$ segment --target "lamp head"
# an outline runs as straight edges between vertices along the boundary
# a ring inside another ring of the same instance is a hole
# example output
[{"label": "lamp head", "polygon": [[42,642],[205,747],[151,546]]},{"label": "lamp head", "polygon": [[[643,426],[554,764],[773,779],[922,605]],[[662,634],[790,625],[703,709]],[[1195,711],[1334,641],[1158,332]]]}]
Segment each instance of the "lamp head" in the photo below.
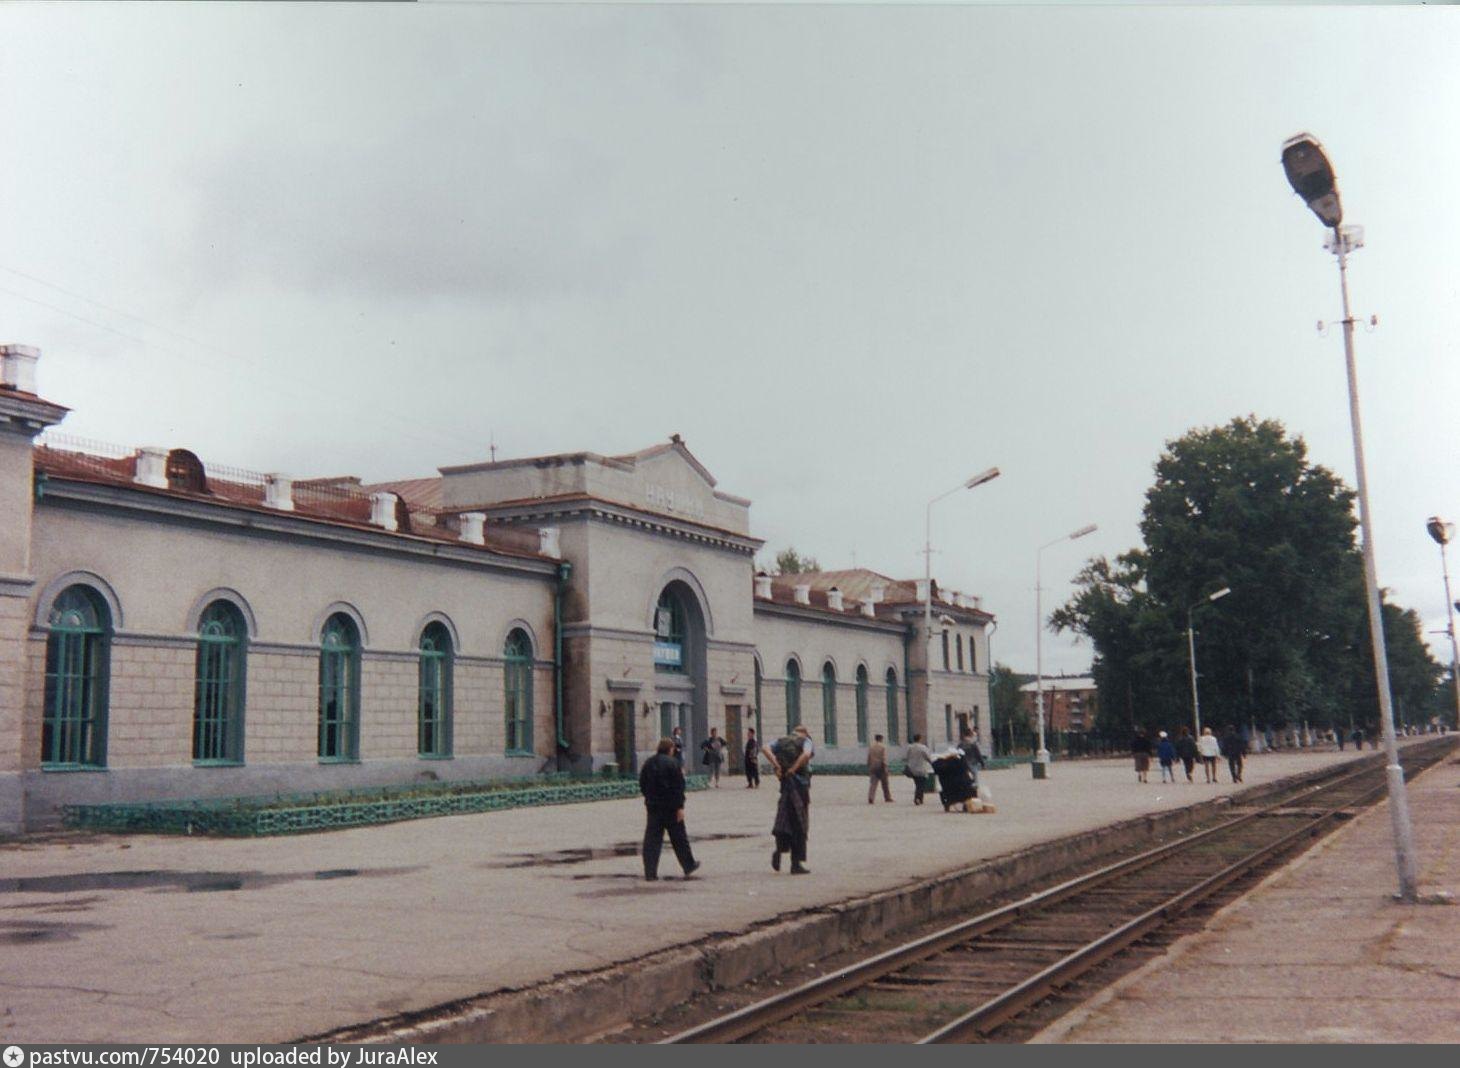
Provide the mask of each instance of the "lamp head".
[{"label": "lamp head", "polygon": [[1437,516],[1431,516],[1427,522],[1426,529],[1434,541],[1442,546],[1448,544],[1454,532],[1454,525],[1443,521]]},{"label": "lamp head", "polygon": [[1320,143],[1311,134],[1299,133],[1284,142],[1281,152],[1282,164],[1291,187],[1328,228],[1337,228],[1342,220],[1342,208],[1334,171]]},{"label": "lamp head", "polygon": [[991,481],[999,476],[1001,471],[996,467],[992,467],[973,476],[965,482],[964,488],[971,489]]},{"label": "lamp head", "polygon": [[1094,532],[1098,529],[1097,524],[1089,524],[1071,533],[1068,537],[1069,540],[1074,540]]},{"label": "lamp head", "polygon": [[1210,602],[1218,600],[1232,592],[1230,587],[1223,587],[1223,588],[1209,595],[1207,599]]}]

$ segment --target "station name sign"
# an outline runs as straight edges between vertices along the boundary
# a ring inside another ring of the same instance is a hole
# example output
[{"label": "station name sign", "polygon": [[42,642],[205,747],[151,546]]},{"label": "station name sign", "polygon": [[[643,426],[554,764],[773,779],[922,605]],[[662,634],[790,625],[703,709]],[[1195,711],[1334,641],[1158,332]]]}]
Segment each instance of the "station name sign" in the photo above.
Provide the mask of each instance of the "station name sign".
[{"label": "station name sign", "polygon": [[703,502],[696,496],[684,491],[677,491],[659,484],[650,483],[646,488],[646,503],[650,508],[667,513],[681,515],[702,521],[705,516],[705,508]]}]

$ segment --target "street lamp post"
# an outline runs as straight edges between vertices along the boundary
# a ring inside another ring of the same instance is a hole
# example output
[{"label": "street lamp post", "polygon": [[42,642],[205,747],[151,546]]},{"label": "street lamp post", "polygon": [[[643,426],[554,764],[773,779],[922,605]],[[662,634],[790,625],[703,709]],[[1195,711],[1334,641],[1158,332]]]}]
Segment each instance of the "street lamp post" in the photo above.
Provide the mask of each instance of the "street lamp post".
[{"label": "street lamp post", "polygon": [[[1201,725],[1199,707],[1198,676],[1195,657],[1193,615],[1196,610],[1205,605],[1197,605],[1188,607],[1188,625],[1187,632],[1189,651],[1190,674],[1192,693],[1195,737],[1201,737]],[[1214,602],[1232,592],[1229,587],[1224,587],[1206,597],[1206,603]]]},{"label": "street lamp post", "polygon": [[932,505],[958,491],[975,488],[999,477],[1001,471],[996,467],[992,467],[971,477],[952,489],[930,500],[927,505],[925,519],[925,601],[924,639],[925,661],[925,694],[924,731],[928,731],[927,720],[931,713],[932,667],[932,638],[933,634],[931,608],[931,513]]},{"label": "street lamp post", "polygon": [[1427,530],[1440,547],[1445,590],[1447,621],[1447,631],[1452,650],[1451,670],[1456,702],[1456,725],[1460,728],[1460,672],[1456,670],[1460,665],[1460,651],[1457,651],[1457,642],[1453,611],[1454,607],[1449,580],[1446,547],[1455,534],[1455,524],[1442,521],[1439,517],[1431,517],[1427,524]]},{"label": "street lamp post", "polygon": [[1047,779],[1050,755],[1046,747],[1045,732],[1045,710],[1042,669],[1042,634],[1044,627],[1042,612],[1042,554],[1044,550],[1062,542],[1074,540],[1094,532],[1098,527],[1093,523],[1040,546],[1036,554],[1036,658],[1037,670],[1036,693],[1038,748],[1031,766],[1033,779]]},{"label": "street lamp post", "polygon": [[1347,253],[1362,246],[1362,231],[1356,227],[1343,227],[1341,203],[1333,169],[1317,139],[1303,132],[1285,141],[1280,154],[1289,183],[1332,234],[1324,246],[1336,255],[1339,269],[1343,316],[1343,331],[1352,435],[1354,448],[1367,603],[1380,712],[1380,723],[1388,761],[1386,772],[1400,899],[1411,903],[1417,899],[1417,871],[1403,771],[1399,763],[1372,532],[1354,354],[1354,320],[1350,310],[1347,276]]}]

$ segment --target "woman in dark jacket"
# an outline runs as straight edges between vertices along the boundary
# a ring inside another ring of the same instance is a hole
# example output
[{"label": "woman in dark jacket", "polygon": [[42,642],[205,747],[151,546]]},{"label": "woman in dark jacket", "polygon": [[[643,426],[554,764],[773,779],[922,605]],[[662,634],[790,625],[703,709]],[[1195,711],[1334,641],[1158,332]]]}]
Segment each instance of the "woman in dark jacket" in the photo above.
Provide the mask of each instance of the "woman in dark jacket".
[{"label": "woman in dark jacket", "polygon": [[1198,752],[1196,741],[1192,736],[1188,728],[1182,727],[1175,744],[1176,752],[1183,764],[1187,781],[1193,782],[1193,771]]},{"label": "woman in dark jacket", "polygon": [[1131,744],[1131,749],[1134,759],[1134,764],[1138,782],[1144,783],[1148,781],[1147,777],[1151,759],[1152,751],[1151,741],[1146,735],[1144,728],[1137,728]]}]

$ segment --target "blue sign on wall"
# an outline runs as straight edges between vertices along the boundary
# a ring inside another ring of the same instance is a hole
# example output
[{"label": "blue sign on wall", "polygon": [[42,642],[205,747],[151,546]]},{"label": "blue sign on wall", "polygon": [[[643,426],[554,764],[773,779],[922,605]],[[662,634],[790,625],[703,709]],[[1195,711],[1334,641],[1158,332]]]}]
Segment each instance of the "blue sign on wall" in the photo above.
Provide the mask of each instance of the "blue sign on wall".
[{"label": "blue sign on wall", "polygon": [[682,646],[678,643],[655,641],[654,646],[654,664],[672,667],[682,667]]}]

